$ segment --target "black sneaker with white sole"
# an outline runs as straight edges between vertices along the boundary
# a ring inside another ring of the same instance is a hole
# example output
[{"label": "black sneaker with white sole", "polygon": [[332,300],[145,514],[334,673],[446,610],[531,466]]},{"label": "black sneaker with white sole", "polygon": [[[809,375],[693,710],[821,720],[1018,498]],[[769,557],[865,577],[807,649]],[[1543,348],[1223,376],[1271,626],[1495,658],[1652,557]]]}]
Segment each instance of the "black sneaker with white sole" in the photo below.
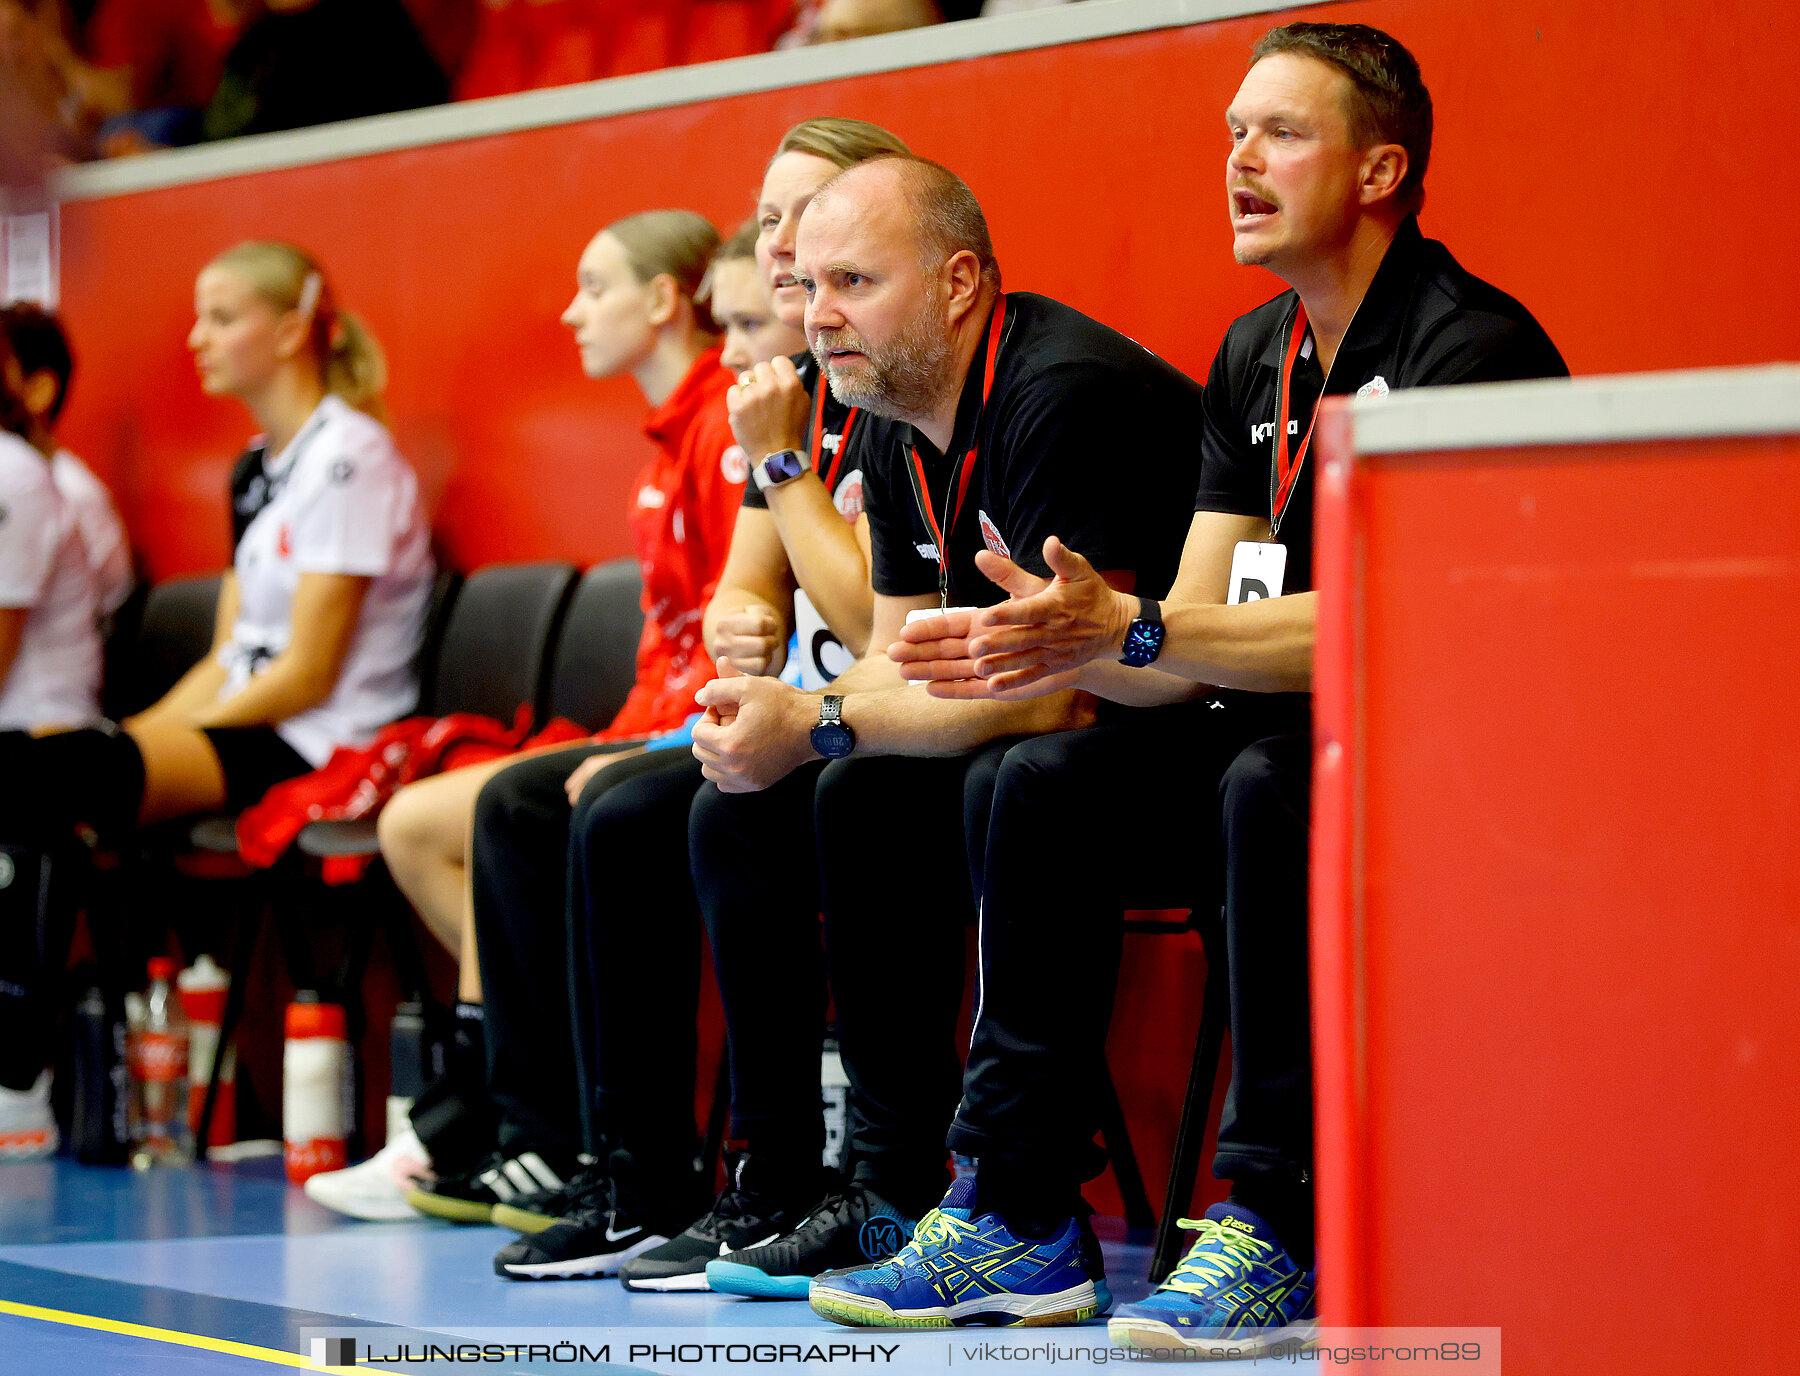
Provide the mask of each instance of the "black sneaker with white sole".
[{"label": "black sneaker with white sole", "polygon": [[491,1223],[525,1234],[541,1232],[554,1224],[579,1201],[587,1197],[598,1182],[607,1176],[607,1167],[604,1161],[584,1154],[579,1172],[559,1188],[539,1192],[495,1205],[492,1212]]},{"label": "black sneaker with white sole", "polygon": [[[612,1276],[625,1263],[669,1241],[682,1228],[682,1220],[693,1216],[692,1179],[656,1191],[644,1189],[627,1152],[613,1151],[606,1172],[547,1229],[523,1237],[501,1249],[493,1261],[496,1274],[509,1279],[574,1279]],[[692,1177],[684,1162],[682,1173]]]},{"label": "black sneaker with white sole", "polygon": [[735,1153],[728,1162],[732,1182],[719,1194],[710,1211],[675,1237],[625,1263],[620,1270],[621,1283],[629,1290],[644,1292],[697,1292],[710,1290],[706,1274],[707,1263],[733,1252],[775,1240],[796,1226],[807,1214],[809,1205],[816,1200],[817,1174],[796,1187],[783,1189],[783,1183],[745,1153]]},{"label": "black sneaker with white sole", "polygon": [[427,1181],[420,1179],[405,1194],[406,1201],[420,1213],[458,1223],[481,1224],[491,1223],[494,1207],[562,1188],[579,1170],[576,1156],[546,1149],[499,1150],[468,1171]]}]

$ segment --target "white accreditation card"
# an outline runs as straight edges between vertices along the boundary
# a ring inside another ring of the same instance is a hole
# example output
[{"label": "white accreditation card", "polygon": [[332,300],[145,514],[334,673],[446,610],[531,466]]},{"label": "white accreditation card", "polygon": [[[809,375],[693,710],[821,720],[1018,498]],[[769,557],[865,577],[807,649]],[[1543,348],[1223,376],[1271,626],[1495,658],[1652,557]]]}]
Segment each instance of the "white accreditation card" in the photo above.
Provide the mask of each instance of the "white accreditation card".
[{"label": "white accreditation card", "polygon": [[1237,605],[1256,600],[1281,596],[1287,556],[1285,544],[1241,541],[1236,544],[1229,578],[1227,603]]}]

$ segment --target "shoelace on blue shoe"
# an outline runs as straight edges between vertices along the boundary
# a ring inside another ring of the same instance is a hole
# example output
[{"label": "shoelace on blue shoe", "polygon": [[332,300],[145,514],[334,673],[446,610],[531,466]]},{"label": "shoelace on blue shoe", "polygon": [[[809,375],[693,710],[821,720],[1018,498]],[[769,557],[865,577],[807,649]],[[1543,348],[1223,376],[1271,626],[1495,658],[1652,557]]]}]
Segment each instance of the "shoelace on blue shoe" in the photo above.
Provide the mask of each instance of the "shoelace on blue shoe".
[{"label": "shoelace on blue shoe", "polygon": [[922,1258],[925,1247],[943,1244],[954,1244],[979,1232],[974,1223],[946,1214],[940,1209],[934,1208],[922,1218],[916,1227],[912,1239],[886,1263],[890,1265]]},{"label": "shoelace on blue shoe", "polygon": [[1216,1288],[1219,1284],[1240,1276],[1275,1250],[1272,1243],[1256,1237],[1240,1225],[1223,1223],[1216,1220],[1180,1218],[1176,1221],[1183,1230],[1195,1230],[1199,1236],[1178,1265],[1159,1288],[1195,1293]]}]

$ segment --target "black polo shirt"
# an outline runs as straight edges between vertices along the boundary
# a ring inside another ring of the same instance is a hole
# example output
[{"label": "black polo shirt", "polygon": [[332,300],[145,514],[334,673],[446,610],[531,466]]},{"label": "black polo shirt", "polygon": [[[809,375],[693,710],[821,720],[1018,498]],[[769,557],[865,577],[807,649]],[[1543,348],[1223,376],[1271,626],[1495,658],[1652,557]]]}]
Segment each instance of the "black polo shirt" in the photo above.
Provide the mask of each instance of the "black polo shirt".
[{"label": "black polo shirt", "polygon": [[982,406],[988,344],[987,329],[968,372],[949,453],[940,453],[908,423],[873,421],[861,452],[873,550],[872,585],[882,595],[906,597],[939,592],[938,550],[908,474],[916,444],[938,524],[955,505],[951,476],[973,443],[977,451],[966,499],[948,535],[950,605],[987,605],[1001,599],[1001,591],[974,567],[974,555],[985,546],[1044,577],[1043,542],[1053,533],[1103,571],[1135,570],[1138,589],[1157,597],[1171,584],[1189,523],[1189,500],[1198,471],[1201,400],[1199,385],[1142,346],[1067,306],[1036,294],[1008,293],[991,394]]},{"label": "black polo shirt", "polygon": [[[1327,386],[1309,337],[1296,366],[1287,421],[1291,447],[1298,447],[1320,397],[1426,386],[1566,376],[1569,370],[1551,340],[1523,304],[1463,270],[1440,242],[1423,238],[1414,217],[1400,226],[1339,348]],[[1233,322],[1215,358],[1206,390],[1201,477],[1194,510],[1271,518],[1276,438],[1274,427],[1287,348],[1298,299],[1291,290]],[[1283,591],[1290,594],[1312,589],[1313,490],[1314,456],[1309,452],[1294,484],[1277,537],[1288,549]]]},{"label": "black polo shirt", "polygon": [[[822,479],[829,477],[833,500],[848,520],[861,510],[861,479],[858,462],[847,451],[842,461],[837,461],[841,446],[845,443],[845,425],[851,410],[832,395],[827,386],[823,409],[823,437],[820,445],[816,468]],[[820,380],[819,365],[809,352],[793,355],[792,360],[810,399],[816,399]],[[745,485],[742,507],[767,510],[767,498],[752,476]],[[803,435],[803,452],[810,454],[814,410],[810,407]],[[853,446],[858,444],[858,435],[867,413],[859,413],[847,441]],[[752,468],[766,456],[752,454],[749,459]]]}]

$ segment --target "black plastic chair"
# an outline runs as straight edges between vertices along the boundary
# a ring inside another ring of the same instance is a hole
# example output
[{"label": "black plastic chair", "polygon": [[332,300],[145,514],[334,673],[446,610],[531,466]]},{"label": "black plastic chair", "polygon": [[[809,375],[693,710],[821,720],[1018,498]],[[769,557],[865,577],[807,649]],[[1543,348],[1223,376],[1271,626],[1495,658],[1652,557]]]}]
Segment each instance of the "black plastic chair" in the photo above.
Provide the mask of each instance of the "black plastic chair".
[{"label": "black plastic chair", "polygon": [[609,723],[623,705],[636,679],[636,650],[642,633],[641,578],[636,560],[627,558],[594,565],[581,577],[562,622],[550,670],[544,713],[546,719],[564,718],[595,731]]},{"label": "black plastic chair", "polygon": [[[542,698],[549,651],[573,589],[576,570],[561,562],[490,566],[463,579],[441,572],[434,589],[419,657],[421,688],[419,714],[436,716],[455,711],[474,711],[510,722],[521,703],[535,707]],[[427,995],[424,959],[413,931],[411,909],[397,898],[384,866],[376,865],[362,882],[335,890],[334,901],[351,907],[347,941],[331,988],[351,1014],[353,1040],[360,1029],[360,1002],[347,997],[363,983],[377,931],[385,937],[406,997],[420,1001]],[[304,858],[375,857],[379,852],[375,819],[314,822],[301,831],[294,849]],[[270,904],[290,975],[297,988],[317,983],[296,904],[280,901]],[[204,819],[189,830],[195,848],[235,851],[235,833],[229,818]],[[247,968],[261,922],[245,923],[230,965]],[[237,1026],[242,996],[234,979],[222,1027],[221,1046]],[[202,1126],[210,1121],[218,1069],[215,1065],[202,1112]]]},{"label": "black plastic chair", "polygon": [[103,703],[107,716],[117,721],[153,705],[210,649],[213,641],[222,573],[215,572],[167,580],[132,595],[117,615],[106,649]]}]

